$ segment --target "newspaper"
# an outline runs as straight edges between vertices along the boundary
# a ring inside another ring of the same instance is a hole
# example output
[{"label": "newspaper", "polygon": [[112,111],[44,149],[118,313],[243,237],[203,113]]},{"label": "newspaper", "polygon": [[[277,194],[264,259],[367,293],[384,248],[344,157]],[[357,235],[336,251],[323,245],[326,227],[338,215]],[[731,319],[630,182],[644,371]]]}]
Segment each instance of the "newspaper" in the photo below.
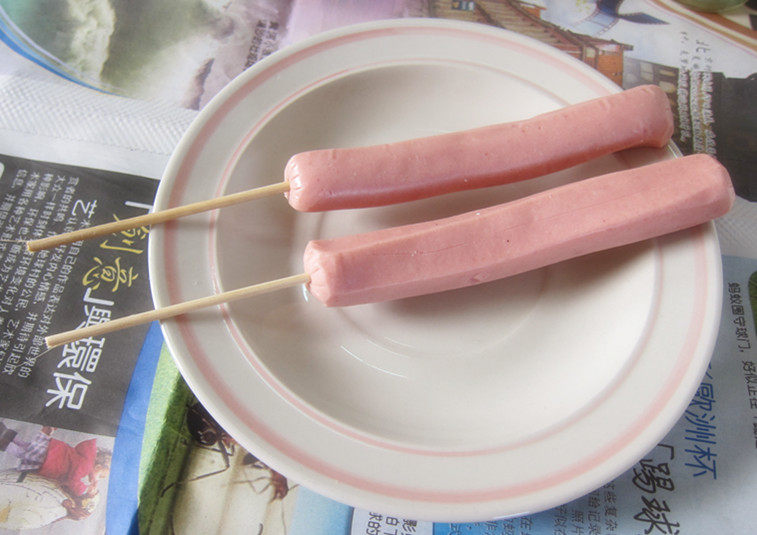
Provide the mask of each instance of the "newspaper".
[{"label": "newspaper", "polygon": [[[137,461],[144,428],[142,420],[128,417],[135,411],[135,391],[141,385],[149,391],[162,340],[158,326],[145,326],[116,337],[90,337],[52,352],[44,349],[43,336],[149,308],[146,249],[149,230],[143,227],[101,239],[75,243],[32,255],[17,240],[26,240],[146,213],[151,209],[160,174],[173,147],[194,116],[192,112],[100,94],[53,79],[5,77],[0,77],[0,144],[4,153],[0,153],[0,258],[2,285],[0,312],[0,480],[0,532],[34,531],[48,533],[67,533],[74,529],[101,534],[114,508],[105,506],[110,496],[124,491],[124,466],[129,467],[129,444],[135,444]],[[61,477],[62,458],[76,458],[71,477]],[[136,474],[130,500],[136,510]],[[140,380],[139,370],[146,369],[148,380]]]},{"label": "newspaper", "polygon": [[[357,510],[321,496],[275,472],[240,447],[195,400],[172,363],[156,325],[125,335],[90,339],[44,354],[41,338],[44,334],[149,308],[144,250],[148,228],[89,243],[78,243],[32,258],[13,241],[0,241],[0,369],[0,533],[139,532],[150,533],[240,532],[266,534],[605,534],[749,532],[754,521],[750,481],[757,469],[757,333],[757,258],[754,167],[757,120],[756,100],[757,42],[753,32],[692,13],[667,0],[483,2],[392,0],[382,2],[278,0],[71,0],[60,2],[0,0],[0,240],[21,240],[149,211],[164,164],[192,117],[234,76],[276,50],[319,32],[357,22],[400,17],[438,17],[492,24],[535,37],[558,36],[560,46],[625,88],[645,83],[657,83],[670,95],[676,117],[675,141],[683,151],[715,154],[730,170],[739,197],[732,213],[718,223],[724,266],[723,313],[717,345],[706,377],[679,424],[630,471],[579,500],[545,512],[512,519],[469,524],[432,523],[392,516],[390,512]],[[64,480],[47,477],[55,450],[82,453],[81,478]]]}]

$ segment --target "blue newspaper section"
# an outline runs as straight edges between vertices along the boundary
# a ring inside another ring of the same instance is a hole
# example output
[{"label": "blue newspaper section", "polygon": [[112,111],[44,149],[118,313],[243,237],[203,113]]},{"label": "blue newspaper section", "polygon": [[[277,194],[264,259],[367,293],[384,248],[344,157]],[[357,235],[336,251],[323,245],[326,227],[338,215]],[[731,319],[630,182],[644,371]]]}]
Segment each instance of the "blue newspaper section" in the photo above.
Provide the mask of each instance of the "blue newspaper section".
[{"label": "blue newspaper section", "polygon": [[124,403],[124,410],[120,423],[114,446],[107,503],[106,533],[138,533],[138,484],[141,452],[145,429],[146,417],[156,369],[163,341],[159,323],[155,322],[151,326],[139,356]]},{"label": "blue newspaper section", "polygon": [[754,528],[754,487],[752,479],[757,470],[757,337],[755,331],[755,306],[749,303],[757,303],[757,260],[724,256],[724,289],[723,312],[716,347],[707,374],[678,424],[661,442],[631,469],[615,480],[579,499],[548,511],[507,520],[462,524],[418,522],[381,513],[356,510],[305,490],[300,491],[289,535],[571,535],[576,534],[595,535],[750,533]]}]

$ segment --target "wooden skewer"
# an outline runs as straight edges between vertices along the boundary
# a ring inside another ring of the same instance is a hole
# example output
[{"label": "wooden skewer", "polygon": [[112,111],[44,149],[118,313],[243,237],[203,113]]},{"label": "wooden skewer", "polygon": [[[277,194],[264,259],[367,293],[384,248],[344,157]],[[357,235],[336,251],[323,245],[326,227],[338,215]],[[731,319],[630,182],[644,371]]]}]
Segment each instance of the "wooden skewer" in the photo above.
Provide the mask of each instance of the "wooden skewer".
[{"label": "wooden skewer", "polygon": [[221,208],[280,193],[288,192],[289,188],[289,181],[281,182],[215,198],[130,218],[44,238],[26,241],[27,249],[32,252],[53,248],[58,246],[144,226],[157,224],[182,217],[214,209]]},{"label": "wooden skewer", "polygon": [[188,301],[153,310],[135,314],[98,324],[68,331],[46,337],[45,341],[48,348],[52,348],[92,336],[97,336],[153,321],[166,319],[204,308],[282,289],[310,282],[310,275],[303,273],[241,288],[206,297]]}]

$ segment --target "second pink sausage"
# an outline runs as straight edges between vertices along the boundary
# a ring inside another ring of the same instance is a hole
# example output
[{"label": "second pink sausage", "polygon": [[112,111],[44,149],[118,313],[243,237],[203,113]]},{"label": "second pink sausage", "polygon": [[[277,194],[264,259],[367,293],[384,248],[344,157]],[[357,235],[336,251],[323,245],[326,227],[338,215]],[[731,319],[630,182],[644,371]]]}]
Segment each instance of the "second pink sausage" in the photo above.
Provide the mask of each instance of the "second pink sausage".
[{"label": "second pink sausage", "polygon": [[582,180],[503,204],[443,219],[381,230],[363,234],[309,242],[304,252],[304,268],[311,278],[308,290],[327,306],[344,306],[402,298],[469,286],[513,275],[586,254],[643,240],[696,225],[726,214],[735,199],[728,171],[712,157],[700,154]]},{"label": "second pink sausage", "polygon": [[564,169],[606,154],[637,146],[664,147],[673,133],[673,118],[666,94],[658,86],[646,85],[564,108],[526,120],[388,144],[365,147],[308,151],[297,154],[290,159],[285,170],[285,178],[290,184],[288,198],[291,206],[300,211],[318,211],[388,205],[447,193],[520,181]]}]

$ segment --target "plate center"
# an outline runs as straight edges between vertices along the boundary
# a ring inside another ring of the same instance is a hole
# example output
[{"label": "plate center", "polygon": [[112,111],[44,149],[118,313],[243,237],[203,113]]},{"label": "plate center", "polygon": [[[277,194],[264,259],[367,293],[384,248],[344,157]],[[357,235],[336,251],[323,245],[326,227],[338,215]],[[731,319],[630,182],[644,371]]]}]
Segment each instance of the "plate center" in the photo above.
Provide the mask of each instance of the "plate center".
[{"label": "plate center", "polygon": [[[485,285],[394,302],[328,309],[304,292],[294,290],[229,305],[230,317],[245,343],[239,347],[272,388],[311,417],[339,432],[400,447],[461,451],[513,446],[560,426],[592,406],[631,363],[655,302],[656,256],[653,245],[643,244],[584,258]],[[380,66],[351,72],[291,97],[254,136],[231,177],[228,191],[248,190],[252,176],[265,184],[280,176],[289,155],[314,148],[356,146],[452,131],[530,116],[561,106],[554,96],[513,75],[473,66],[431,61],[424,64]],[[217,221],[218,281],[225,290],[302,271],[301,255],[307,241],[437,218],[504,202],[566,181],[618,169],[618,160],[609,157],[560,173],[514,185],[451,195],[388,207],[313,214],[298,214],[279,198],[224,210]]]}]

